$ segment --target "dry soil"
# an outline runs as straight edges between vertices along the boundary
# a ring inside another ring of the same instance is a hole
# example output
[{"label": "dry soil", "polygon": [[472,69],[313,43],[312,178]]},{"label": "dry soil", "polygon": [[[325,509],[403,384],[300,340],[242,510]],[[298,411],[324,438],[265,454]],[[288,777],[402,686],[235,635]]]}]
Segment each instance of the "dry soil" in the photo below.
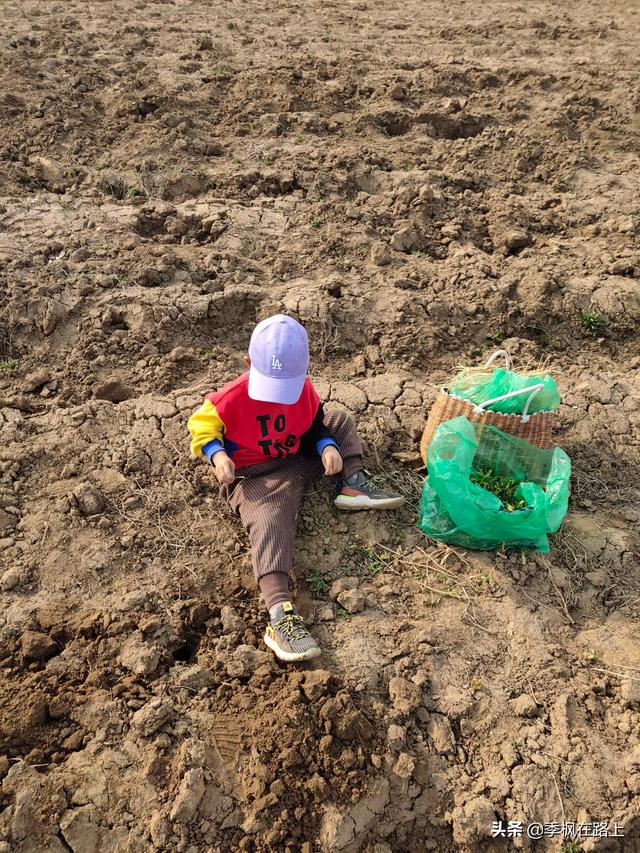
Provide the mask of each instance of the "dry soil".
[{"label": "dry soil", "polygon": [[[640,9],[630,1],[500,2],[257,0],[4,1],[0,7],[0,596],[0,851],[98,853],[162,851],[369,851],[505,851],[533,844],[489,838],[493,820],[618,822],[626,838],[585,839],[583,850],[640,851],[640,572],[638,546],[640,451],[640,82]],[[253,323],[277,310],[292,313],[310,329],[314,381],[329,405],[352,411],[367,442],[367,468],[408,495],[407,507],[396,514],[337,516],[323,482],[308,496],[301,517],[295,570],[298,598],[326,652],[315,666],[277,666],[260,642],[263,619],[242,531],[219,500],[210,469],[189,458],[186,420],[206,391],[237,375]],[[575,463],[570,514],[549,555],[466,553],[435,546],[417,530],[415,509],[421,481],[418,438],[436,391],[460,363],[476,364],[503,342],[522,363],[549,363],[564,395],[556,437]],[[558,835],[536,843],[535,851],[560,849]]]}]

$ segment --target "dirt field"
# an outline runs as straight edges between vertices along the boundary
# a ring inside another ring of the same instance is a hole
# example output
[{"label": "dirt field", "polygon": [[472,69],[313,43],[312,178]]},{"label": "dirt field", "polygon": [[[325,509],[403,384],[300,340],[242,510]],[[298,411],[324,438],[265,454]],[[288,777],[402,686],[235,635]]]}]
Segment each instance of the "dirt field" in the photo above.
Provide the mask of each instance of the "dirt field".
[{"label": "dirt field", "polygon": [[[618,823],[625,837],[589,838],[564,850],[640,851],[640,247],[640,9],[630,2],[423,2],[131,0],[5,0],[0,6],[0,561],[0,852],[145,853],[149,851],[286,851],[290,853],[559,850],[564,838],[492,840],[492,821]],[[298,598],[326,652],[316,667],[278,667],[260,642],[263,618],[243,533],[218,498],[211,470],[189,458],[186,420],[204,392],[237,375],[252,325],[278,310],[298,317],[310,331],[315,385],[326,400],[353,413],[368,444],[367,467],[410,499],[398,513],[341,517],[331,508],[329,484],[319,483],[303,505],[295,569]],[[415,526],[421,477],[417,443],[430,403],[459,363],[477,363],[503,342],[519,360],[551,364],[564,397],[556,436],[575,464],[570,515],[549,556],[464,553],[429,544]],[[365,609],[352,615],[333,602],[338,591],[357,584]]]}]

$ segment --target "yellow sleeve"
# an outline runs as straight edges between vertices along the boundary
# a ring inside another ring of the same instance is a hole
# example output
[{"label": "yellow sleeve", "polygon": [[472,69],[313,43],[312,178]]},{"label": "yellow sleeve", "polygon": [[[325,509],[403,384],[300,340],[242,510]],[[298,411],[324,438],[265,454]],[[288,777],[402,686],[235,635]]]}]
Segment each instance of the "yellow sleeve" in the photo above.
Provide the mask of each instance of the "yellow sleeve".
[{"label": "yellow sleeve", "polygon": [[216,440],[222,441],[224,433],[224,424],[217,412],[216,408],[209,400],[205,400],[201,406],[190,418],[188,422],[188,428],[191,435],[191,453],[196,456],[202,456],[202,447],[211,441]]}]

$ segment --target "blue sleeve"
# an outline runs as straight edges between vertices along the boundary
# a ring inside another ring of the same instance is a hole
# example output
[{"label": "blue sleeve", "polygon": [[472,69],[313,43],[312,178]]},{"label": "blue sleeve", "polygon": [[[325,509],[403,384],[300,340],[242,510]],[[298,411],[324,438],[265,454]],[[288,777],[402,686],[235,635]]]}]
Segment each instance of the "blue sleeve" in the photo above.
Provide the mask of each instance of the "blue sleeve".
[{"label": "blue sleeve", "polygon": [[339,445],[333,437],[329,436],[325,436],[317,441],[316,446],[316,451],[320,456],[324,449],[329,446],[334,446],[339,452]]},{"label": "blue sleeve", "polygon": [[201,447],[202,452],[207,458],[211,462],[213,455],[219,451],[224,451],[225,449],[223,442],[217,439],[214,439]]}]

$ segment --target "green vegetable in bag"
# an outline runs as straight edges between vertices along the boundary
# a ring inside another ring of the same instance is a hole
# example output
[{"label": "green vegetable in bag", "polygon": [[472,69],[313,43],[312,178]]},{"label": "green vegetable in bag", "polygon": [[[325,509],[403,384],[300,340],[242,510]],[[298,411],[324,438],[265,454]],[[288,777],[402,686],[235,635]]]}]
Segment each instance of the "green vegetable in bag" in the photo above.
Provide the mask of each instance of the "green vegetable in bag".
[{"label": "green vegetable in bag", "polygon": [[[568,455],[559,448],[544,450],[535,447],[525,440],[513,437],[493,427],[473,424],[463,416],[440,424],[427,452],[428,477],[424,484],[419,509],[419,526],[430,537],[471,549],[492,550],[504,545],[544,552],[550,551],[547,534],[557,531],[566,513],[568,505],[571,464]],[[502,490],[497,494],[482,485],[483,483]]]},{"label": "green vegetable in bag", "polygon": [[482,370],[464,370],[457,374],[452,385],[448,390],[450,394],[492,411],[504,414],[522,414],[527,398],[526,393],[506,399],[502,399],[485,407],[483,403],[541,384],[542,388],[532,397],[528,409],[529,413],[554,410],[560,405],[560,396],[555,382],[549,374],[540,373],[520,374],[504,368],[496,368],[489,372]]},{"label": "green vegetable in bag", "polygon": [[499,497],[507,512],[525,508],[524,500],[516,498],[516,491],[519,485],[519,481],[510,477],[500,476],[490,469],[482,469],[471,474],[471,481]]}]

